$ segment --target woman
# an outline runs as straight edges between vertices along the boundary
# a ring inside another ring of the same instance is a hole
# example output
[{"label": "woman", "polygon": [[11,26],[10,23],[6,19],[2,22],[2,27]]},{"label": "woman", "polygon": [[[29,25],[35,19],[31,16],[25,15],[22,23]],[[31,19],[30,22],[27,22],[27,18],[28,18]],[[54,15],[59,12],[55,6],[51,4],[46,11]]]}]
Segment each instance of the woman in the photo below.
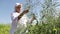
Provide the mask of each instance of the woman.
[{"label": "woman", "polygon": [[[27,27],[27,22],[31,22],[36,18],[33,17],[30,19],[29,20],[26,14],[29,12],[29,9],[22,11],[24,12],[21,11],[22,5],[23,4],[18,3],[17,2],[15,6],[15,10],[11,15],[12,23],[11,27],[10,34],[14,34],[14,32],[16,32],[18,30],[25,30],[23,29]],[[22,34],[22,33],[21,32],[21,34]]]}]

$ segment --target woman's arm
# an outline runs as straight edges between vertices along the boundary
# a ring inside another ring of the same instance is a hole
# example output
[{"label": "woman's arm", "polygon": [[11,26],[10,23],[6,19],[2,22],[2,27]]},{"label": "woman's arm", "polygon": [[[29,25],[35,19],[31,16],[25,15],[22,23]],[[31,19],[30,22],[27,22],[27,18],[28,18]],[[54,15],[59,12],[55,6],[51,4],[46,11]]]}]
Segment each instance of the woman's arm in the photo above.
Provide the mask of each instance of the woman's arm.
[{"label": "woman's arm", "polygon": [[33,16],[29,21],[30,23],[34,22],[32,21],[36,19],[35,16],[36,15],[33,15]]},{"label": "woman's arm", "polygon": [[25,14],[29,12],[28,8],[27,10],[25,10],[18,16],[18,20]]}]

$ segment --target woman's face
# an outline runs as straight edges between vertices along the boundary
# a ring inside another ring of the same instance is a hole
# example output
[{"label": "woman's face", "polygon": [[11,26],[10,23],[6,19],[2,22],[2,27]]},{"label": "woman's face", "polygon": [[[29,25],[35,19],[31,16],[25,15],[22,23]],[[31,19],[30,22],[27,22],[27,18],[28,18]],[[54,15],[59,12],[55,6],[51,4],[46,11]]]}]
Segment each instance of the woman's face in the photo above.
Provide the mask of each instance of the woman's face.
[{"label": "woman's face", "polygon": [[21,5],[20,5],[16,7],[15,8],[16,12],[20,13],[21,7]]}]

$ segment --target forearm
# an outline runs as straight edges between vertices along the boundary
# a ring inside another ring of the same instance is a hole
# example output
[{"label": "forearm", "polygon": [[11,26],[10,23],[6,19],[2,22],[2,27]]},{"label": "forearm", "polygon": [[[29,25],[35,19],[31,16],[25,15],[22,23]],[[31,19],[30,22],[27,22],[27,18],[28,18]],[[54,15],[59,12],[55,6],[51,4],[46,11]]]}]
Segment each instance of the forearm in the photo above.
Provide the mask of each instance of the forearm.
[{"label": "forearm", "polygon": [[25,14],[30,10],[25,10],[18,16],[18,20]]},{"label": "forearm", "polygon": [[30,23],[34,22],[32,21],[36,19],[34,15],[30,20]]},{"label": "forearm", "polygon": [[18,21],[24,14],[24,12],[22,12],[18,17]]},{"label": "forearm", "polygon": [[32,17],[29,21],[29,23],[32,23],[34,19]]}]

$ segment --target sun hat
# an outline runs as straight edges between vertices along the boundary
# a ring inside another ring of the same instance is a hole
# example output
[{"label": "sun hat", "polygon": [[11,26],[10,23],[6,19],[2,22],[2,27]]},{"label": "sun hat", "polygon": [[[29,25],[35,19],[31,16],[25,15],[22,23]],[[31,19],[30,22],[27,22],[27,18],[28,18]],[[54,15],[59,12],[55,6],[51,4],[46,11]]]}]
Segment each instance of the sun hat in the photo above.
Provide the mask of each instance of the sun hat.
[{"label": "sun hat", "polygon": [[21,3],[17,3],[16,2],[15,7],[19,6],[23,6],[22,5]]}]

